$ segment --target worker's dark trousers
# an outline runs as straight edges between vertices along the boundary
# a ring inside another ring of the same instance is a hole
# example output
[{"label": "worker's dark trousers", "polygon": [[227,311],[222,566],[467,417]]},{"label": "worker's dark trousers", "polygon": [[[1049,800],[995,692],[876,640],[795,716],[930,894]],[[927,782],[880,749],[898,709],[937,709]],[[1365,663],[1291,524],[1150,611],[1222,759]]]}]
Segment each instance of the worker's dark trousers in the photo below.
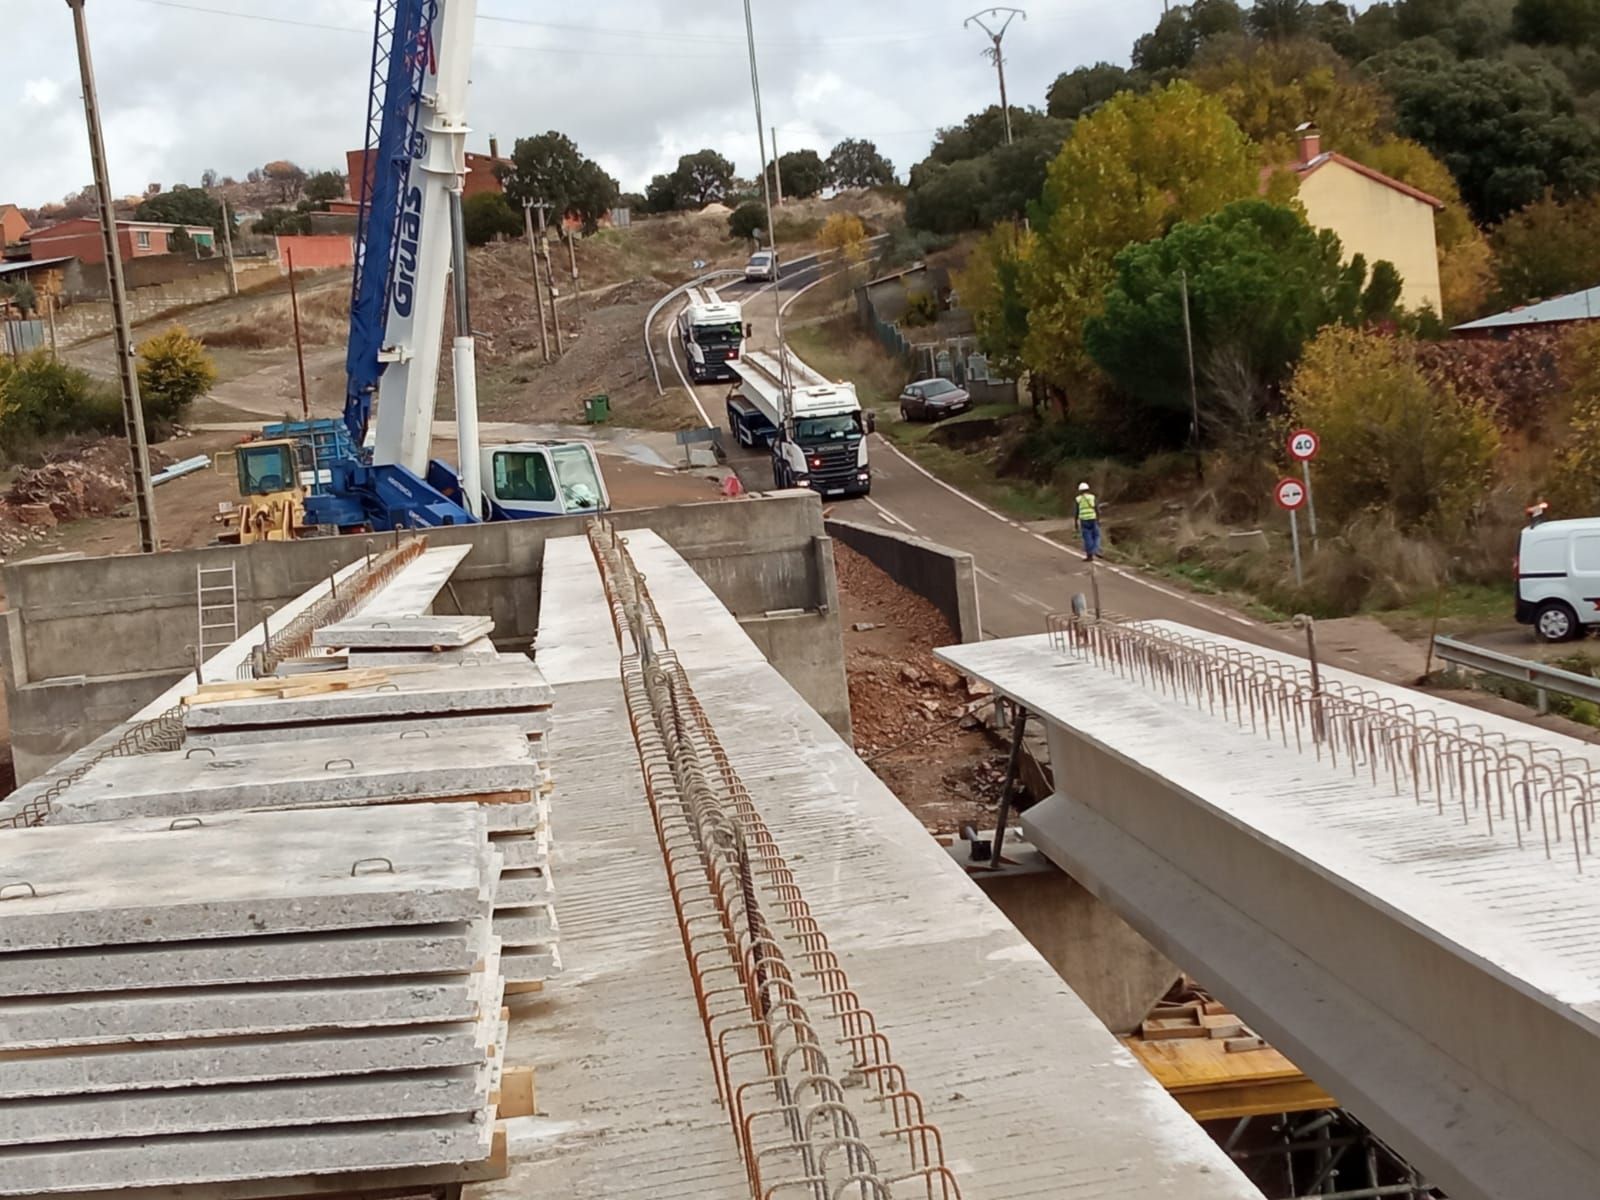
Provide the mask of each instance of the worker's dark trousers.
[{"label": "worker's dark trousers", "polygon": [[1098,520],[1080,521],[1080,526],[1085,554],[1091,556],[1099,557],[1101,546],[1101,532]]}]

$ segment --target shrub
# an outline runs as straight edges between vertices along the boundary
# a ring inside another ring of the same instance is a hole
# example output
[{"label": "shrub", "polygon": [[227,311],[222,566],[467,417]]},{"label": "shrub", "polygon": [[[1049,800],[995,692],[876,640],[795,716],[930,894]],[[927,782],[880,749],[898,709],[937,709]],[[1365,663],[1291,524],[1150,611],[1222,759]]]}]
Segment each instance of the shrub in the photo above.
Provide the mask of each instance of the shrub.
[{"label": "shrub", "polygon": [[1568,335],[1560,349],[1561,371],[1572,406],[1570,430],[1553,465],[1547,498],[1552,504],[1555,515],[1568,517],[1600,515],[1600,326],[1582,326]]},{"label": "shrub", "polygon": [[0,358],[0,453],[13,461],[39,441],[76,433],[117,432],[121,424],[121,406],[114,389],[75,367],[55,361],[42,351],[15,360]]},{"label": "shrub", "polygon": [[906,308],[901,323],[908,328],[928,326],[935,324],[938,318],[939,309],[938,302],[932,293],[925,291],[916,291],[908,294]]},{"label": "shrub", "polygon": [[524,215],[514,210],[504,195],[498,192],[485,192],[468,198],[463,204],[463,221],[465,236],[469,245],[480,246],[490,243],[498,237],[515,237],[525,230]]},{"label": "shrub", "polygon": [[845,262],[855,265],[865,261],[867,249],[867,232],[861,219],[853,214],[839,213],[829,217],[819,233],[819,245],[825,250],[836,251]]},{"label": "shrub", "polygon": [[1411,342],[1343,327],[1329,327],[1308,346],[1288,395],[1295,422],[1317,429],[1323,444],[1317,467],[1318,512],[1335,521],[1348,521],[1363,512],[1388,513],[1403,533],[1425,526],[1448,537],[1460,533],[1487,493],[1500,436],[1483,404],[1461,396],[1449,383],[1431,381],[1418,364]]},{"label": "shrub", "polygon": [[152,439],[164,436],[178,423],[190,404],[208,393],[216,380],[215,367],[203,344],[179,325],[145,341],[138,348],[138,375],[146,429]]},{"label": "shrub", "polygon": [[757,230],[764,229],[766,224],[766,211],[762,202],[748,201],[739,205],[729,216],[729,230],[730,236],[737,239],[746,240],[754,238]]}]

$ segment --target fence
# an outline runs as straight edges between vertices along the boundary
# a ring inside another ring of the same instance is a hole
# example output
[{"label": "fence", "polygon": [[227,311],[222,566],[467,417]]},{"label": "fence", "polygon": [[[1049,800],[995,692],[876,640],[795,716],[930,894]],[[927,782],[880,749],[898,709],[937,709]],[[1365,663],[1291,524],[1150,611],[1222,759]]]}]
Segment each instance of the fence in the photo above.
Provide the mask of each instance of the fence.
[{"label": "fence", "polygon": [[50,340],[45,321],[35,319],[31,320],[0,320],[0,355],[17,356],[46,346]]},{"label": "fence", "polygon": [[914,378],[946,378],[965,388],[977,404],[1015,404],[1019,401],[1016,381],[1003,379],[993,374],[975,339],[971,337],[956,337],[933,342],[913,342],[897,323],[885,319],[880,315],[867,286],[856,291],[859,322],[889,351],[906,362]]}]

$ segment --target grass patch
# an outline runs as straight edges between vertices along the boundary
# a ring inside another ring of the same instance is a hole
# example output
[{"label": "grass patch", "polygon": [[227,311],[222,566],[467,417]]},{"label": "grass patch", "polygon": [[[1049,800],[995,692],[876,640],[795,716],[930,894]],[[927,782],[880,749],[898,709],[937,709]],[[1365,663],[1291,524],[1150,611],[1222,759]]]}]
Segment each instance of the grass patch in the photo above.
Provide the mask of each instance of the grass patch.
[{"label": "grass patch", "polygon": [[[1538,690],[1531,685],[1491,674],[1481,674],[1452,669],[1434,674],[1433,681],[1448,686],[1458,686],[1491,694],[1531,708],[1538,709]],[[1547,692],[1546,711],[1587,726],[1600,728],[1600,706],[1589,701],[1552,692]],[[1594,675],[1594,664],[1583,659],[1555,661],[1551,664],[1581,674]]]},{"label": "grass patch", "polygon": [[1455,583],[1432,596],[1422,596],[1410,602],[1388,610],[1369,610],[1401,634],[1426,633],[1432,626],[1437,608],[1440,632],[1450,634],[1503,625],[1514,610],[1515,598],[1512,584],[1508,581],[1502,584]]}]

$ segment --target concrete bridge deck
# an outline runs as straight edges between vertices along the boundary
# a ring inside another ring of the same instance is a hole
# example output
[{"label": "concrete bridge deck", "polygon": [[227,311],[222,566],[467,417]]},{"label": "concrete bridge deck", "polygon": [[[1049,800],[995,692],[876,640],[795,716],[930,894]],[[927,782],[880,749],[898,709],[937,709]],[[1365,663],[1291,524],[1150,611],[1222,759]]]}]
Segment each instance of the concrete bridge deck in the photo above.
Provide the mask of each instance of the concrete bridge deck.
[{"label": "concrete bridge deck", "polygon": [[[658,537],[643,531],[629,534],[629,549],[648,582],[675,650],[718,736],[792,865],[815,914],[943,1133],[945,1153],[968,1200],[1182,1196],[1187,1200],[1254,1200],[1259,1193],[1103,1026],[852,751],[771,666],[693,570]],[[512,1123],[512,1178],[489,1194],[510,1196],[535,1177],[541,1190],[570,1197],[748,1196],[727,1116],[719,1105],[619,683],[619,651],[588,541],[562,538],[548,545],[536,662],[557,693],[551,760],[561,798],[553,816],[566,972],[516,1027],[510,1060],[537,1063],[543,1119]]]},{"label": "concrete bridge deck", "polygon": [[[1391,781],[1266,736],[1052,644],[1044,635],[949,648],[938,655],[1038,715],[1047,723],[1057,791],[1022,821],[1033,842],[1222,998],[1456,1199],[1526,1200],[1599,1195],[1600,965],[1600,864],[1580,875],[1568,834],[1547,857],[1537,823],[1519,848],[1511,822],[1464,821],[1460,806],[1397,793]],[[1600,764],[1595,747],[1346,672],[1325,669],[1322,677],[1514,739],[1531,739],[1573,764]]]}]

